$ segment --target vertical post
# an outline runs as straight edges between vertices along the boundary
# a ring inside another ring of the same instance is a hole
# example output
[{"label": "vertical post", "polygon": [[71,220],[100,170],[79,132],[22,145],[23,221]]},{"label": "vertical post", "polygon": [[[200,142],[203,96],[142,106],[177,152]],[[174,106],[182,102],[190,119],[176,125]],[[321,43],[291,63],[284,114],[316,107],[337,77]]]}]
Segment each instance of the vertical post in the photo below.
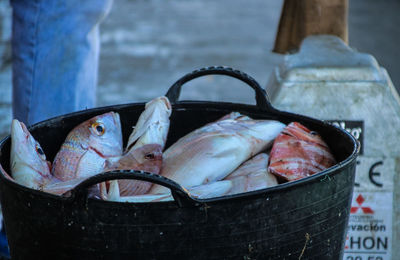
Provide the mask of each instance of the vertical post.
[{"label": "vertical post", "polygon": [[344,42],[348,43],[348,0],[285,0],[282,10],[280,21],[273,51],[279,53],[291,53],[297,51],[303,39],[310,35],[327,34],[340,37]]}]

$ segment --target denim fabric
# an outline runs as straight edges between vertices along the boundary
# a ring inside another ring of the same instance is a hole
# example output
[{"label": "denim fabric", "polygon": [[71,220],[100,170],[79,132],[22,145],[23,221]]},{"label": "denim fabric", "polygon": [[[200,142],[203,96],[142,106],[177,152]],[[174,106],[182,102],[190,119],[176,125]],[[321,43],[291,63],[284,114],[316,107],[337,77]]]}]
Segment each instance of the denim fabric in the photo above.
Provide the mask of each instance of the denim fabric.
[{"label": "denim fabric", "polygon": [[7,238],[6,236],[4,227],[2,227],[0,233],[0,258],[1,260],[5,259],[9,259],[10,257],[9,248]]},{"label": "denim fabric", "polygon": [[13,78],[13,117],[29,125],[48,118],[71,112],[88,108],[95,106],[99,53],[99,25],[111,9],[113,0],[11,0],[13,12],[12,45],[13,64],[12,68]]}]

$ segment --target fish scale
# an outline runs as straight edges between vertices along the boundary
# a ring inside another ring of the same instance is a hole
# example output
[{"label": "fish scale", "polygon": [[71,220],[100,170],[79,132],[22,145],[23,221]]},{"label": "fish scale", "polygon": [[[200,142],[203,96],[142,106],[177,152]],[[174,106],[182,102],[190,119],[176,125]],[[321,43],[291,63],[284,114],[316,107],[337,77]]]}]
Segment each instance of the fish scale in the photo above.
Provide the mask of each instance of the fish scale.
[{"label": "fish scale", "polygon": [[65,142],[62,146],[58,154],[57,153],[58,158],[61,158],[58,160],[62,160],[63,170],[62,174],[56,171],[56,167],[52,169],[52,174],[59,179],[64,181],[69,180],[76,177],[76,166],[84,153],[83,151],[82,153],[82,147],[74,140],[70,140],[72,141]]}]

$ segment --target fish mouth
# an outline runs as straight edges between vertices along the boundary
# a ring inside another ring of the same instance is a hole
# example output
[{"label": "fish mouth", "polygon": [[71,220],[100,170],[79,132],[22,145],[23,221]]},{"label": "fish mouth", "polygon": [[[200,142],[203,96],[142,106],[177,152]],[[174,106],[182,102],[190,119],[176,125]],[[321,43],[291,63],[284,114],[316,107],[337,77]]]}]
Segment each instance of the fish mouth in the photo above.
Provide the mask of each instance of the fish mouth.
[{"label": "fish mouth", "polygon": [[23,139],[27,139],[30,135],[29,131],[27,129],[24,123],[21,122],[16,119],[14,119],[12,120],[11,131],[13,138],[21,140]]},{"label": "fish mouth", "polygon": [[120,121],[120,117],[118,113],[114,112],[111,112],[113,119],[116,125],[119,126],[121,125]]},{"label": "fish mouth", "polygon": [[172,108],[171,104],[167,97],[163,96],[162,96],[158,98],[160,99],[158,100],[161,100],[164,104],[166,107],[168,112],[169,112],[173,109]]},{"label": "fish mouth", "polygon": [[151,106],[155,105],[159,107],[160,105],[160,102],[162,102],[162,104],[161,106],[164,105],[168,114],[169,115],[170,115],[172,110],[172,106],[169,100],[166,96],[161,96],[152,100],[147,103],[146,103],[145,107],[146,109],[150,106]]},{"label": "fish mouth", "polygon": [[109,157],[105,155],[95,148],[94,147],[90,147],[90,149],[91,149],[102,158],[106,158]]}]

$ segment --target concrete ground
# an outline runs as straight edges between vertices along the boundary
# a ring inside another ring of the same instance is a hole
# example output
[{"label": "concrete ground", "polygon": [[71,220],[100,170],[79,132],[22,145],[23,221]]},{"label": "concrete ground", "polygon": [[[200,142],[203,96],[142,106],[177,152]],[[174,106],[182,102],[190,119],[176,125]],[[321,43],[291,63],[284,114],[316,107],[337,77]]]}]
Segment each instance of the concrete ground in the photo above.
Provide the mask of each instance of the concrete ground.
[{"label": "concrete ground", "polygon": [[[98,92],[98,106],[134,102],[142,102],[166,93],[169,86],[186,73],[198,68],[213,65],[225,65],[239,69],[253,76],[264,87],[273,68],[282,62],[284,56],[271,53],[283,1],[241,0],[225,0],[221,1],[203,0],[186,1],[182,0],[165,1],[159,0],[119,0],[114,2],[113,9],[101,28],[102,49],[100,61],[100,72]],[[375,56],[380,64],[387,69],[395,85],[400,87],[400,66],[398,45],[400,36],[400,15],[400,2],[395,0],[376,1],[372,0],[350,0],[349,37],[350,45],[360,51],[369,53]],[[254,103],[252,91],[233,80],[222,77],[207,77],[183,88],[182,99],[219,100]],[[10,64],[6,62],[0,66],[0,138],[8,134],[11,120],[11,71]]]}]

